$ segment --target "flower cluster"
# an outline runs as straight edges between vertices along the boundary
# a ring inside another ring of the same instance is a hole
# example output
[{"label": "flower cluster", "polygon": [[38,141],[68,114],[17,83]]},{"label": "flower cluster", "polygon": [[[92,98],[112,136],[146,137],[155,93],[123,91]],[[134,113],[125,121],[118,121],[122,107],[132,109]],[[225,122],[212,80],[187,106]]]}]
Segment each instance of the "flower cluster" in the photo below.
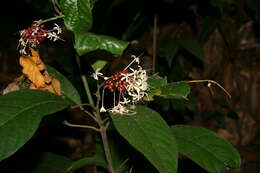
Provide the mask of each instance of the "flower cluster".
[{"label": "flower cluster", "polygon": [[105,81],[104,86],[104,88],[106,88],[110,90],[111,92],[115,92],[116,90],[121,91],[123,92],[129,84],[126,80],[127,79],[123,79],[123,76],[129,74],[128,70],[126,69],[124,70],[123,70],[114,74],[109,80]]},{"label": "flower cluster", "polygon": [[54,24],[55,26],[50,30],[45,29],[45,26],[43,25],[39,25],[39,21],[35,21],[30,27],[19,32],[21,37],[19,40],[19,46],[20,50],[19,50],[22,55],[27,55],[26,50],[27,47],[31,47],[34,48],[47,38],[48,39],[52,41],[55,41],[61,38],[58,36],[61,32],[61,28],[56,24]]},{"label": "flower cluster", "polygon": [[[139,57],[133,56],[132,56],[134,59],[125,69],[116,73],[110,77],[108,78],[103,78],[105,79],[102,96],[102,106],[100,110],[102,112],[106,112],[108,111],[113,113],[126,114],[133,113],[133,111],[129,108],[131,104],[133,106],[145,96],[148,89],[147,79],[148,79],[146,72],[139,64]],[[114,107],[107,109],[104,108],[104,93],[106,89],[110,91],[110,92],[114,94]],[[130,67],[133,63],[137,63],[138,64],[138,68],[137,69],[131,68]],[[99,76],[102,76],[99,71]],[[119,95],[117,96],[118,100],[116,99],[116,95]],[[98,75],[94,75],[92,76],[96,76]]]}]

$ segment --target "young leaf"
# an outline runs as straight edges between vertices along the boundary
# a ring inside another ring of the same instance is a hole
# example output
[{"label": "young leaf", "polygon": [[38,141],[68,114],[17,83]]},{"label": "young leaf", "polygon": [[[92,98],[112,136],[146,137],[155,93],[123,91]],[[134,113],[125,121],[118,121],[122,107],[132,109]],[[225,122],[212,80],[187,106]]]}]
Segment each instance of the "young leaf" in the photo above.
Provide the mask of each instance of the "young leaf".
[{"label": "young leaf", "polygon": [[53,67],[49,66],[47,66],[47,69],[50,74],[55,78],[59,80],[61,83],[61,90],[62,94],[66,96],[69,100],[73,102],[73,104],[81,104],[81,99],[79,94],[75,87],[74,87],[68,79],[55,69]]},{"label": "young leaf", "polygon": [[147,93],[147,94],[144,98],[145,101],[152,101],[155,99],[153,98],[156,94],[158,97],[161,93],[161,89],[159,89],[167,84],[167,80],[165,76],[165,78],[160,77],[158,74],[153,74],[155,75],[149,76],[149,77],[147,81],[147,82],[149,86],[149,88],[151,88]]},{"label": "young leaf", "polygon": [[186,40],[180,39],[179,42],[180,46],[186,50],[195,57],[199,59],[199,60],[203,60],[203,54],[202,49],[198,42],[197,42],[194,40]]},{"label": "young leaf", "polygon": [[167,83],[167,79],[165,78],[160,77],[158,74],[155,74],[151,76],[150,75],[147,81],[148,84],[150,88],[155,89],[157,89],[166,85]]},{"label": "young leaf", "polygon": [[221,173],[225,170],[235,169],[239,167],[241,163],[240,156],[236,149],[229,143],[223,139],[213,132],[204,128],[197,127],[186,125],[177,125],[172,127],[172,132],[176,139],[178,146],[178,150],[205,169],[211,173]]},{"label": "young leaf", "polygon": [[65,108],[69,105],[68,101],[60,97],[49,92],[37,90],[18,90],[7,94],[0,97],[0,157],[0,161],[8,157],[17,151],[21,147],[31,138],[38,127],[41,120],[45,115],[51,114],[59,111]]},{"label": "young leaf", "polygon": [[126,47],[127,47],[129,43],[124,41],[119,40],[115,38],[109,36],[93,34],[94,33],[89,33],[85,32],[85,33],[84,33],[79,32],[75,33],[75,48],[80,56],[86,53],[96,50],[100,49],[101,50],[105,50],[110,52],[116,55],[121,55]]},{"label": "young leaf", "polygon": [[65,16],[64,20],[66,27],[70,30],[74,32],[79,31],[88,31],[92,26],[92,12],[91,12],[93,5],[94,2],[90,0],[61,0],[60,3],[60,7]]},{"label": "young leaf", "polygon": [[32,173],[64,173],[65,171],[68,167],[73,161],[63,156],[58,155],[51,153],[44,153],[39,162],[37,162],[36,166],[33,170]]},{"label": "young leaf", "polygon": [[115,126],[120,135],[122,135],[133,147],[144,155],[155,167],[160,173],[177,173],[177,148],[174,137],[173,137],[169,128],[165,121],[161,117],[158,113],[146,107],[140,106],[136,108],[136,114],[132,115],[127,115],[111,114],[112,119]]},{"label": "young leaf", "polygon": [[104,68],[108,62],[104,60],[98,60],[91,65],[94,70],[97,71],[99,69],[100,70]]},{"label": "young leaf", "polygon": [[170,83],[166,85],[161,88],[161,92],[160,96],[163,96],[167,98],[174,99],[187,99],[187,97],[190,92],[190,87],[187,83],[183,82],[173,82],[175,83]]}]

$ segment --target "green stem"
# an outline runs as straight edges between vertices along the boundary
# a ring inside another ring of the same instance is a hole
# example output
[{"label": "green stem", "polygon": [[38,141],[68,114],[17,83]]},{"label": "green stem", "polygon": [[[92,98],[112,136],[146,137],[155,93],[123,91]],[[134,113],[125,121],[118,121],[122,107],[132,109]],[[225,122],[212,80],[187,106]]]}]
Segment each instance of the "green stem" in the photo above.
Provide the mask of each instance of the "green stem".
[{"label": "green stem", "polygon": [[40,25],[47,22],[55,20],[62,18],[64,18],[64,15],[58,15],[60,16],[56,16],[48,19],[43,20],[39,20],[37,23],[37,25]]},{"label": "green stem", "polygon": [[115,173],[112,162],[112,158],[111,153],[109,147],[108,139],[106,131],[106,128],[105,127],[101,127],[100,131],[101,135],[104,148],[104,150],[107,162],[108,162],[108,169],[110,173]]},{"label": "green stem", "polygon": [[94,107],[95,106],[94,103],[91,93],[91,91],[90,91],[86,76],[82,74],[81,77],[85,90],[89,101],[89,104]]},{"label": "green stem", "polygon": [[[89,103],[92,107],[95,107],[94,102],[92,97],[91,92],[89,88],[88,82],[86,76],[83,74],[81,74],[81,79],[83,83],[85,91],[87,95]],[[80,73],[81,73],[81,65],[79,56],[76,55],[76,59]]]},{"label": "green stem", "polygon": [[[89,103],[91,106],[96,108],[95,112],[94,113],[96,119],[95,119],[99,126],[99,129],[98,129],[101,134],[104,150],[107,162],[108,162],[108,169],[110,173],[115,173],[112,162],[111,152],[110,151],[108,139],[107,134],[107,127],[102,120],[100,113],[99,106],[100,106],[99,104],[101,99],[100,94],[100,90],[101,86],[98,85],[96,95],[97,99],[96,101],[96,105],[94,105],[94,102],[89,87],[86,76],[83,74],[81,74],[81,78],[87,95],[89,102]],[[76,56],[77,63],[80,71],[81,71],[80,60],[79,56]]]},{"label": "green stem", "polygon": [[63,123],[68,126],[70,127],[85,128],[91,129],[95,131],[100,132],[100,129],[97,128],[93,126],[83,125],[69,123],[68,121],[64,121]]},{"label": "green stem", "polygon": [[100,96],[100,86],[98,86],[97,89],[97,94],[96,92],[97,100],[96,107],[97,111],[95,115],[96,115],[97,121],[100,122],[100,124],[99,122],[101,136],[103,144],[105,154],[108,165],[108,169],[110,173],[115,173],[113,166],[111,153],[110,150],[109,143],[107,135],[107,131],[106,133],[108,127],[107,126],[103,120],[102,120],[99,109],[99,103],[101,99]]}]

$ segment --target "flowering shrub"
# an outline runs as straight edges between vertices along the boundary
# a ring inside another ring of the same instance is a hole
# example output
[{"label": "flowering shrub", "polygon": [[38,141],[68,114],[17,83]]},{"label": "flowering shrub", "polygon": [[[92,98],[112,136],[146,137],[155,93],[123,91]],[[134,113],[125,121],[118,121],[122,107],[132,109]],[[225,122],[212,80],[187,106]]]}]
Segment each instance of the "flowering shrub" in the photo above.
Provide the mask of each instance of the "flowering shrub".
[{"label": "flowering shrub", "polygon": [[[68,79],[53,68],[45,65],[36,49],[46,38],[52,41],[61,40],[61,28],[55,23],[54,28],[49,30],[45,28],[44,23],[63,18],[67,30],[71,31],[75,38],[75,48],[79,56],[98,49],[104,50],[120,56],[129,43],[109,36],[99,35],[88,32],[92,25],[92,9],[95,1],[83,0],[61,0],[59,4],[55,1],[55,8],[60,15],[49,19],[36,21],[28,28],[21,31],[19,43],[20,63],[23,68],[23,75],[5,89],[4,95],[0,96],[0,161],[8,158],[26,143],[34,134],[41,120],[45,116],[70,107],[80,107],[84,113],[95,121],[96,125],[73,124],[66,120],[64,124],[71,127],[91,129],[99,135],[102,142],[102,149],[98,152],[98,146],[94,157],[89,157],[74,161],[50,154],[46,160],[42,160],[43,164],[49,164],[58,160],[63,163],[44,171],[50,172],[54,169],[60,172],[72,172],[84,165],[93,164],[111,173],[130,172],[136,168],[126,160],[118,159],[119,165],[115,164],[115,154],[111,154],[111,135],[111,125],[134,149],[141,153],[154,167],[158,171],[162,173],[177,173],[179,151],[211,173],[220,173],[226,170],[234,169],[240,167],[240,158],[239,154],[232,145],[209,130],[197,127],[182,125],[169,126],[161,115],[147,106],[146,101],[152,101],[158,97],[169,99],[187,99],[190,91],[189,81],[172,82],[168,83],[166,79],[156,74],[149,76],[140,63],[141,56],[132,55],[130,63],[123,69],[110,76],[102,73],[103,65],[95,66],[95,72],[89,76],[80,74],[89,103],[82,103],[80,95]],[[90,90],[89,81],[91,77],[95,79],[97,89]],[[106,101],[113,102],[111,107],[107,107]],[[80,68],[84,68],[79,57],[78,62]],[[113,95],[113,99],[106,97],[106,93]],[[203,80],[210,85],[215,81]],[[87,109],[83,106],[89,106],[91,110]],[[42,167],[36,167],[41,171]]]}]

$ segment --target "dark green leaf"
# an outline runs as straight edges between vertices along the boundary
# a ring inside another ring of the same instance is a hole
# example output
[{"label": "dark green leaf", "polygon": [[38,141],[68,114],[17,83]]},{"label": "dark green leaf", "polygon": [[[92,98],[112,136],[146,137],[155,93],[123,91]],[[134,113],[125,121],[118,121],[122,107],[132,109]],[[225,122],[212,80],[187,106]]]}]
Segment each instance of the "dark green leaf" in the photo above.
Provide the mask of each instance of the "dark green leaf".
[{"label": "dark green leaf", "polygon": [[107,164],[104,156],[103,149],[101,147],[103,146],[97,145],[96,152],[94,157],[86,157],[78,160],[72,163],[64,172],[68,173],[72,173],[76,170],[86,165],[95,165],[100,166],[106,168],[107,166]]},{"label": "dark green leaf", "polygon": [[229,143],[220,137],[215,133],[211,131],[204,128],[197,127],[185,125],[177,125],[172,127],[172,132],[176,139],[178,146],[178,150],[205,169],[211,173],[221,173],[225,170],[235,169],[239,167],[241,163],[240,156],[236,149]]},{"label": "dark green leaf", "polygon": [[71,101],[75,104],[81,104],[81,100],[80,96],[78,92],[68,79],[55,69],[53,67],[49,66],[47,66],[47,69],[50,74],[55,78],[59,80],[61,84],[61,91],[64,96],[65,96]]},{"label": "dark green leaf", "polygon": [[60,5],[61,9],[65,16],[64,20],[66,27],[70,30],[75,32],[78,31],[88,31],[92,26],[92,12],[91,12],[93,5],[94,1],[88,0],[61,0],[60,3]]},{"label": "dark green leaf", "polygon": [[115,126],[120,135],[122,135],[129,143],[131,145],[137,150],[143,154],[157,169],[161,173],[177,173],[177,149],[174,137],[173,137],[169,128],[165,121],[161,117],[158,113],[146,107],[141,106],[136,108],[136,114],[132,115],[127,115],[111,114],[112,119]]},{"label": "dark green leaf", "polygon": [[101,50],[105,50],[117,55],[121,55],[126,47],[127,47],[129,43],[124,41],[122,41],[112,37],[103,35],[99,35],[91,33],[81,33],[77,32],[79,33],[75,33],[75,49],[76,49],[78,54],[81,55],[82,55],[89,52],[100,49]]},{"label": "dark green leaf", "polygon": [[[109,145],[112,158],[113,166],[116,172],[119,173],[124,173],[129,172],[126,170],[129,170],[127,160],[126,160],[128,156],[126,155],[125,155],[124,151],[121,151],[125,149],[120,146],[122,146],[121,144],[123,143],[119,143],[122,141],[118,141],[118,136],[114,136],[112,135],[109,137],[111,137],[109,141]],[[103,151],[103,156],[105,159],[105,154]]]},{"label": "dark green leaf", "polygon": [[51,114],[66,108],[69,104],[66,100],[58,96],[51,93],[45,91],[33,90],[21,90],[17,91],[14,91],[0,97],[0,157],[0,161],[8,157],[17,151],[21,147],[31,138],[38,127],[41,120],[45,115]]},{"label": "dark green leaf", "polygon": [[186,40],[180,39],[179,42],[180,46],[186,50],[195,57],[201,60],[203,60],[203,55],[202,48],[199,44],[199,43],[194,40]]},{"label": "dark green leaf", "polygon": [[164,97],[172,99],[172,98],[175,99],[187,99],[187,97],[190,92],[190,87],[187,83],[183,82],[173,82],[175,83],[170,83],[166,85],[161,88],[161,95],[159,96],[164,96]]},{"label": "dark green leaf", "polygon": [[63,156],[58,155],[50,153],[44,153],[44,154],[36,165],[37,166],[33,169],[32,173],[64,173],[65,171],[68,167],[73,161]]}]

